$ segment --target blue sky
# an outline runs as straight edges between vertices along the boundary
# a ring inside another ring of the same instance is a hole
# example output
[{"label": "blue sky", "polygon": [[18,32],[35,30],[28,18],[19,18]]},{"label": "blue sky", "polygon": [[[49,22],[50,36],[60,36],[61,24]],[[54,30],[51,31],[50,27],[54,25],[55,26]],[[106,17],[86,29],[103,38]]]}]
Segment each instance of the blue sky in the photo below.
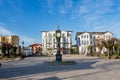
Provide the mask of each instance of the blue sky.
[{"label": "blue sky", "polygon": [[111,31],[114,35],[116,37],[120,38],[120,0],[0,0],[0,35],[11,35],[15,34],[19,36],[20,36],[20,45],[22,40],[23,41],[25,42],[25,45],[36,42],[41,43],[41,31],[46,31],[55,30],[57,29],[57,25],[59,25],[61,30],[68,31],[73,31],[73,42],[75,45],[75,36],[76,32],[87,31]]}]

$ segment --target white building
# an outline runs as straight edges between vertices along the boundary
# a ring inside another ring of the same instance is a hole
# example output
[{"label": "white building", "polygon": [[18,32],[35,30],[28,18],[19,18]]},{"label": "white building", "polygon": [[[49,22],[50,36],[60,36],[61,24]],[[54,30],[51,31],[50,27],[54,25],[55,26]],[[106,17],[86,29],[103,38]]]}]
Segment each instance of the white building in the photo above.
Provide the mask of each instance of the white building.
[{"label": "white building", "polygon": [[76,41],[79,48],[79,52],[80,54],[84,53],[86,55],[88,51],[88,46],[90,45],[94,46],[94,40],[97,39],[102,39],[107,40],[111,38],[112,38],[112,33],[108,31],[104,32],[77,32],[76,35]]},{"label": "white building", "polygon": [[[57,47],[56,36],[55,32],[56,34],[56,31],[42,31],[42,51],[43,53],[52,54],[56,54],[57,52]],[[72,45],[72,31],[61,31],[61,35],[60,46],[61,47],[60,50],[62,54],[70,54],[71,53]]]}]

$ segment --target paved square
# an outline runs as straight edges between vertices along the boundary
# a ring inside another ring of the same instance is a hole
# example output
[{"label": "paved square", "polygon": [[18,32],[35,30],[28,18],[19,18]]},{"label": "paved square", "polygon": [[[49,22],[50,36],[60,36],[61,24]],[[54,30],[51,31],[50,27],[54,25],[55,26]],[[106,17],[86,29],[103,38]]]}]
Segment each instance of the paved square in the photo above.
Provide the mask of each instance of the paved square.
[{"label": "paved square", "polygon": [[69,65],[51,65],[47,64],[47,66],[44,62],[48,61],[52,61],[56,59],[55,58],[54,56],[50,57],[30,57],[26,58],[23,60],[14,61],[2,63],[2,67],[0,67],[0,80],[34,80],[119,80],[120,78],[120,60],[113,60],[101,59],[94,57],[86,57],[78,55],[64,55],[63,58],[64,61],[75,61],[79,64]]}]

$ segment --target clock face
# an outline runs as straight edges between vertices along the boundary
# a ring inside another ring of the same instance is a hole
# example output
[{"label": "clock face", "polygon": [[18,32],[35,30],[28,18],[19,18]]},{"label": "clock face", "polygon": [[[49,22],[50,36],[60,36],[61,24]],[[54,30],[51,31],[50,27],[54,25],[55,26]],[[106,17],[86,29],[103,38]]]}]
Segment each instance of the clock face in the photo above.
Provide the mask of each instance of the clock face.
[{"label": "clock face", "polygon": [[57,33],[57,37],[60,37],[61,36],[60,33]]}]

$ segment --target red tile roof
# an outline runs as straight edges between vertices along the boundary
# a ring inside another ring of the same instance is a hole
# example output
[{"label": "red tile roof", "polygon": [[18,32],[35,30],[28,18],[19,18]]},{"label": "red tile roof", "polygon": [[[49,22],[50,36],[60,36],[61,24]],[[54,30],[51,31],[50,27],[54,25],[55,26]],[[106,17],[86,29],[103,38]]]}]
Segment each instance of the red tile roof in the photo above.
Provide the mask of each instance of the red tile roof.
[{"label": "red tile roof", "polygon": [[42,44],[32,44],[30,45],[29,46],[29,47],[38,46],[38,45],[42,46]]}]

